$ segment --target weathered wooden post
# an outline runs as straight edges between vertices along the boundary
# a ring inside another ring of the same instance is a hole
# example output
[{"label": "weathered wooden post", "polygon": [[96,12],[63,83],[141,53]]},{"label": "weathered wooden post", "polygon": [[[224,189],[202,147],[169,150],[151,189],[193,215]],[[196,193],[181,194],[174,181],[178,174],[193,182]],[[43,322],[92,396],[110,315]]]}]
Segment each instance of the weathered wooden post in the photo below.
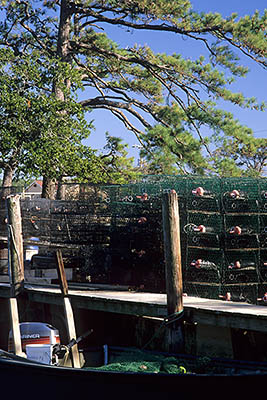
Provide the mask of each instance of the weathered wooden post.
[{"label": "weathered wooden post", "polygon": [[165,270],[167,301],[168,319],[170,323],[167,325],[168,331],[169,351],[180,351],[183,345],[183,340],[182,329],[179,317],[183,311],[183,289],[182,272],[181,257],[180,234],[180,223],[179,216],[178,197],[176,191],[172,191],[169,193],[164,193],[162,200],[163,237],[164,237]]},{"label": "weathered wooden post", "polygon": [[8,220],[8,260],[10,283],[11,290],[9,299],[10,311],[11,326],[13,337],[14,349],[15,355],[22,355],[21,336],[20,338],[19,318],[17,300],[16,296],[23,290],[24,278],[24,268],[23,247],[22,226],[20,204],[20,199],[18,195],[16,196],[11,196],[6,199],[6,204]]},{"label": "weathered wooden post", "polygon": [[[61,250],[57,250],[56,253],[57,265],[57,269],[59,280],[61,291],[63,296],[64,308],[66,320],[68,339],[70,342],[72,339],[76,339],[76,332],[73,312],[70,300],[68,296],[68,287]],[[71,349],[72,353],[73,367],[80,368],[80,363],[78,347],[76,343]]]},{"label": "weathered wooden post", "polygon": [[18,195],[14,196],[11,196],[6,199],[8,222],[8,234],[9,252],[8,256],[10,280],[11,286],[11,297],[15,297],[17,295],[22,291],[24,282],[24,266],[23,247],[22,226],[20,204],[20,199]]}]

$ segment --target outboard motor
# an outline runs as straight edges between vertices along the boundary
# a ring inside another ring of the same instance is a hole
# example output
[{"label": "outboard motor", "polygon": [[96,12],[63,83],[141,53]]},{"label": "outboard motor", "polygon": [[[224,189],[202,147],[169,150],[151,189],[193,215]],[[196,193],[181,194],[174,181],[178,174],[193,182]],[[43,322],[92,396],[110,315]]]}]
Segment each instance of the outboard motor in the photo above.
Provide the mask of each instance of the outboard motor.
[{"label": "outboard motor", "polygon": [[[68,358],[72,347],[77,344],[92,333],[92,328],[76,339],[72,339],[67,345],[60,344],[60,339],[58,330],[52,326],[46,323],[36,322],[25,322],[20,324],[20,330],[22,346],[22,351],[26,353],[27,358],[31,360],[46,364],[68,366]],[[8,351],[13,353],[13,336],[12,331],[10,331],[8,341]]]},{"label": "outboard motor", "polygon": [[[57,361],[53,354],[53,348],[56,344],[60,345],[60,339],[58,330],[52,326],[46,323],[36,322],[24,322],[20,324],[20,330],[22,346],[22,351],[26,353],[27,358],[47,364],[55,364]],[[13,353],[13,338],[12,331],[10,331],[8,341],[8,351]]]}]

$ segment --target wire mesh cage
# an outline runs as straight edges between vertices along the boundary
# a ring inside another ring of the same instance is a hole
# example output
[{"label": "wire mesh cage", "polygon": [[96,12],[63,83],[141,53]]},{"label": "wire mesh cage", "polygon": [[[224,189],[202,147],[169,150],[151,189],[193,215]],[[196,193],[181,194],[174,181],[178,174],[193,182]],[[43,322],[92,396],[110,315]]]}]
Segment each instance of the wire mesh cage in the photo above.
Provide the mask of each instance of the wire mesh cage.
[{"label": "wire mesh cage", "polygon": [[75,277],[82,281],[89,281],[93,283],[107,283],[140,286],[148,290],[164,290],[165,286],[164,275],[164,260],[161,224],[161,203],[155,195],[152,200],[149,196],[140,195],[140,188],[133,185],[119,187],[115,186],[94,187],[90,189],[83,188],[83,200],[51,200],[37,199],[33,201],[22,199],[21,204],[23,224],[23,234],[29,245],[37,236],[39,253],[32,258],[31,268],[42,269],[45,262],[51,268],[55,268],[55,259],[52,254],[56,248],[60,247],[63,253],[65,267],[71,267],[76,269]]},{"label": "wire mesh cage", "polygon": [[187,219],[186,223],[182,227],[183,232],[187,235],[187,242],[188,246],[219,248],[221,247],[222,218],[221,214],[213,212],[203,212],[195,211],[197,212],[188,211],[186,220]]},{"label": "wire mesh cage", "polygon": [[248,234],[246,235],[256,234],[260,233],[260,220],[259,215],[258,213],[252,214],[246,215],[248,214],[241,214],[241,213],[236,215],[230,214],[225,214],[223,219],[224,225],[224,230],[225,234],[234,236],[237,235],[241,235]]},{"label": "wire mesh cage", "polygon": [[200,282],[192,281],[187,281],[187,279],[184,283],[184,292],[190,296],[207,298],[210,299],[216,299],[218,300],[223,298],[222,291],[222,285],[219,283]]},{"label": "wire mesh cage", "polygon": [[266,282],[267,284],[267,245],[265,249],[261,249],[259,253],[259,268],[260,282]]},{"label": "wire mesh cage", "polygon": [[265,234],[259,235],[259,238],[260,248],[263,248],[267,249],[267,233]]},{"label": "wire mesh cage", "polygon": [[258,304],[267,305],[267,280],[265,275],[265,280],[261,282],[258,286],[258,291],[257,302]]},{"label": "wire mesh cage", "polygon": [[261,212],[267,212],[267,179],[263,179],[263,178],[258,180],[259,190],[259,207]]},{"label": "wire mesh cage", "polygon": [[220,298],[231,301],[240,302],[245,302],[249,303],[254,304],[258,303],[261,289],[260,290],[260,285],[257,283],[251,282],[247,282],[249,283],[238,283],[222,284],[221,287],[221,293]]},{"label": "wire mesh cage", "polygon": [[259,205],[259,185],[257,179],[249,178],[224,178],[221,182],[222,206],[226,212],[257,212]]},{"label": "wire mesh cage", "polygon": [[223,265],[223,252],[220,250],[214,250],[202,248],[192,248],[188,247],[187,252],[185,278],[188,281],[200,282],[217,283],[221,283],[221,277]]},{"label": "wire mesh cage", "polygon": [[225,257],[225,263],[223,271],[223,283],[243,283],[252,282],[257,283],[259,280],[259,251],[250,251],[240,250],[238,251],[225,251],[224,255]]},{"label": "wire mesh cage", "polygon": [[[21,200],[25,253],[33,256],[27,260],[26,267],[36,272],[37,276],[45,276],[45,270],[55,268],[54,251],[61,248],[65,267],[73,270],[72,279],[81,282],[120,284],[136,287],[151,291],[165,292],[164,249],[162,226],[162,195],[175,190],[178,196],[180,218],[181,248],[184,290],[190,295],[212,298],[235,298],[239,301],[257,302],[257,298],[262,298],[267,291],[267,250],[267,179],[202,177],[194,176],[151,176],[143,176],[138,183],[123,185],[96,185],[69,183],[64,185],[65,200],[29,199]],[[0,235],[4,240],[7,235],[7,226],[5,200],[3,195],[0,204]],[[6,244],[1,247],[1,258],[7,253]],[[8,193],[18,194],[20,188],[11,188]],[[6,189],[0,193],[7,194]]]},{"label": "wire mesh cage", "polygon": [[267,234],[267,212],[265,213],[261,213],[259,216],[259,232],[262,234]]},{"label": "wire mesh cage", "polygon": [[203,177],[199,178],[194,178],[190,177],[187,182],[187,209],[190,210],[216,211],[220,211],[220,180],[216,178],[207,178]]},{"label": "wire mesh cage", "polygon": [[226,233],[224,236],[224,245],[225,249],[257,249],[260,245],[260,238],[258,234],[236,234]]}]

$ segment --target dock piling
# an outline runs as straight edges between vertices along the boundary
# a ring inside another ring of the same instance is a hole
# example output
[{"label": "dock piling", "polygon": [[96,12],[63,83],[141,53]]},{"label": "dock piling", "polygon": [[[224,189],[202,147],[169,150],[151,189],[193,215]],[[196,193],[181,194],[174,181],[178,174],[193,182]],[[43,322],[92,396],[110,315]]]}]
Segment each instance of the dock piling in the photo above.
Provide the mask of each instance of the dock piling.
[{"label": "dock piling", "polygon": [[19,196],[11,196],[6,199],[6,204],[8,220],[8,256],[9,272],[11,288],[11,296],[14,297],[20,293],[23,289],[24,279],[24,265],[23,248],[22,225],[20,204],[20,200]]},{"label": "dock piling", "polygon": [[8,220],[8,261],[10,285],[10,290],[9,305],[11,328],[13,337],[14,349],[14,353],[19,356],[23,355],[22,350],[19,321],[19,317],[17,301],[17,296],[23,290],[24,278],[23,246],[21,213],[20,206],[20,200],[19,196],[9,196],[6,200],[6,205]]},{"label": "dock piling", "polygon": [[[183,311],[183,287],[182,274],[181,257],[180,234],[179,208],[178,203],[178,197],[176,191],[172,191],[169,193],[164,193],[162,200],[163,237],[164,239],[165,271],[168,318],[170,322],[167,326],[168,328],[168,338],[169,350],[174,351],[180,350],[183,345],[183,338],[179,315],[181,315]],[[174,322],[171,322],[172,316]]]}]

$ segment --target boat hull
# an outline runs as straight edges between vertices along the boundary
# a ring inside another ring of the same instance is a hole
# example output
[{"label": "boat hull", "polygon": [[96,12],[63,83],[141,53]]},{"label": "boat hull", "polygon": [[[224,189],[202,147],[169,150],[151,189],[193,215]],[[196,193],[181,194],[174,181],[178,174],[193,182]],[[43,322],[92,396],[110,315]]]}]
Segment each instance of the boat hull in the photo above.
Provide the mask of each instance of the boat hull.
[{"label": "boat hull", "polygon": [[118,399],[133,399],[137,400],[146,399],[168,399],[174,397],[178,399],[189,399],[193,396],[209,399],[225,398],[230,399],[235,397],[237,393],[245,399],[255,395],[255,390],[259,393],[266,388],[267,374],[254,372],[243,375],[208,375],[188,374],[178,375],[139,373],[100,371],[51,366],[0,357],[0,372],[1,382],[12,382],[10,392],[14,396],[27,392],[27,398],[40,398],[60,396],[60,398],[81,395],[90,398],[94,395],[99,399],[106,399],[114,395]]}]

